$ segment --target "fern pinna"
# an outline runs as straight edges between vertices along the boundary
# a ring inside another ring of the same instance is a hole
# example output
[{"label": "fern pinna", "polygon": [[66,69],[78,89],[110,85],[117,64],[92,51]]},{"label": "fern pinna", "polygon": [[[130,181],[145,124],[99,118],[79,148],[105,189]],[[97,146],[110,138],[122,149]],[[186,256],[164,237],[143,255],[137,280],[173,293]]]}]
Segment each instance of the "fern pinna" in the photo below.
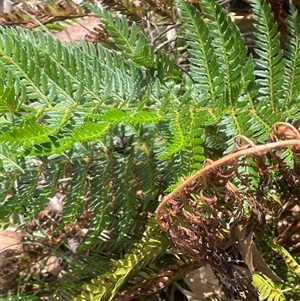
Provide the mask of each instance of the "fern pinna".
[{"label": "fern pinna", "polygon": [[[149,222],[158,204],[158,199],[168,190],[172,190],[180,181],[202,167],[205,155],[217,156],[232,149],[234,137],[240,133],[262,143],[275,121],[298,121],[298,69],[299,16],[294,8],[289,19],[290,36],[283,51],[280,45],[280,37],[269,6],[260,0],[253,1],[256,36],[255,56],[249,55],[239,30],[222,8],[215,1],[202,0],[202,12],[185,0],[176,3],[179,8],[182,34],[187,42],[189,63],[187,73],[181,73],[176,66],[176,60],[150,45],[146,37],[135,23],[130,24],[125,17],[114,16],[107,11],[87,5],[89,9],[99,18],[109,32],[111,49],[83,42],[64,45],[51,36],[40,31],[32,32],[26,30],[1,27],[0,48],[0,151],[1,172],[0,176],[1,226],[8,226],[9,222],[19,223],[18,215],[22,214],[21,227],[37,216],[48,205],[49,200],[61,196],[63,203],[62,219],[57,231],[64,231],[60,239],[55,240],[56,248],[68,239],[65,229],[86,219],[88,223],[79,247],[68,258],[71,269],[79,274],[74,279],[66,275],[61,282],[68,286],[71,278],[77,283],[86,282],[78,293],[78,285],[67,291],[59,286],[55,292],[62,300],[80,296],[81,300],[97,298],[112,299],[129,279],[136,277],[147,265],[152,276],[160,257],[146,254],[140,267],[121,259],[123,253],[132,259],[143,251],[134,247],[157,236],[161,242],[160,255],[164,254],[167,245],[160,230],[148,231]],[[97,291],[97,286],[103,285],[108,274],[117,270],[121,271],[116,278],[109,278],[114,288],[106,286],[103,292]],[[190,262],[179,261],[179,267],[174,274],[183,276]],[[96,265],[92,270],[81,269],[86,260]],[[98,258],[94,262],[86,251]],[[173,263],[177,260],[170,256],[168,260]]]}]

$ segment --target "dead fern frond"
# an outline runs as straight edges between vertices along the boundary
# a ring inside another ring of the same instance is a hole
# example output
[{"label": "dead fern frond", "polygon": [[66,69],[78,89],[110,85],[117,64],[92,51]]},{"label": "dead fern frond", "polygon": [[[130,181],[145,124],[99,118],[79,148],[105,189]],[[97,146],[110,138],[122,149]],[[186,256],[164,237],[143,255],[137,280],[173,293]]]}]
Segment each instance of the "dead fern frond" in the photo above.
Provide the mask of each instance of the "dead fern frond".
[{"label": "dead fern frond", "polygon": [[38,26],[41,24],[46,24],[51,22],[69,20],[69,19],[80,18],[88,15],[89,13],[87,9],[73,2],[69,1],[57,1],[59,2],[43,3],[39,3],[35,5],[30,4],[25,2],[21,4],[13,6],[11,13],[0,14],[0,25],[11,26],[19,26],[30,29]]},{"label": "dead fern frond", "polygon": [[[219,280],[226,295],[230,298],[236,298],[234,291],[238,292],[238,297],[247,300],[258,300],[255,290],[251,285],[248,279],[241,277],[234,269],[232,265],[232,259],[225,250],[230,247],[234,251],[236,244],[241,245],[243,240],[237,230],[244,231],[245,238],[254,226],[254,224],[265,224],[267,215],[274,216],[276,204],[269,199],[269,189],[280,198],[280,203],[285,204],[287,201],[282,187],[278,182],[288,179],[290,183],[300,178],[298,162],[298,149],[300,145],[299,132],[288,124],[280,123],[274,125],[270,136],[271,142],[260,145],[255,144],[247,138],[238,137],[235,147],[231,153],[214,162],[209,160],[201,170],[186,180],[176,189],[164,198],[157,210],[157,220],[163,230],[167,232],[172,241],[174,248],[185,254],[189,254],[195,260],[204,265],[209,264]],[[274,192],[273,182],[276,172],[277,186]],[[286,149],[290,150],[291,156],[282,156]],[[294,261],[287,261],[296,268]],[[290,195],[298,192],[289,190]],[[273,187],[268,189],[267,183]],[[229,235],[224,234],[229,230]]]}]

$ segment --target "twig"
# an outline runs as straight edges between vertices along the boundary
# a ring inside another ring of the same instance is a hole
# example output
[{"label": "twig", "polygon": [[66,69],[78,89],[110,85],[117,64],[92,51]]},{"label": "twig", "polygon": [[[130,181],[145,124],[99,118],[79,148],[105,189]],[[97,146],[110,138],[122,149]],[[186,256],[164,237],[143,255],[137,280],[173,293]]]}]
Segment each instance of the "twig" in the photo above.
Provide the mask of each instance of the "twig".
[{"label": "twig", "polygon": [[169,26],[163,31],[156,36],[151,42],[152,45],[154,45],[157,41],[158,40],[165,34],[169,31],[175,28],[180,26],[183,23],[181,22],[177,22],[173,25]]}]

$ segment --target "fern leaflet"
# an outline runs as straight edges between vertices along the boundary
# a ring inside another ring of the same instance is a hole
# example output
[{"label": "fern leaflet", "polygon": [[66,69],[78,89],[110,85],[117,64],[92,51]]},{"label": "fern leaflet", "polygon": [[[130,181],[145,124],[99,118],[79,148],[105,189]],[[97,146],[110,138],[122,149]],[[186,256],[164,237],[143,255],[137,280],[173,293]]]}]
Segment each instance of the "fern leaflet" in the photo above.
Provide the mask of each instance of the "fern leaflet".
[{"label": "fern leaflet", "polygon": [[264,275],[262,276],[258,274],[253,274],[252,277],[252,283],[258,290],[263,300],[272,301],[286,301],[286,299],[284,295],[281,290],[275,284],[271,279]]}]

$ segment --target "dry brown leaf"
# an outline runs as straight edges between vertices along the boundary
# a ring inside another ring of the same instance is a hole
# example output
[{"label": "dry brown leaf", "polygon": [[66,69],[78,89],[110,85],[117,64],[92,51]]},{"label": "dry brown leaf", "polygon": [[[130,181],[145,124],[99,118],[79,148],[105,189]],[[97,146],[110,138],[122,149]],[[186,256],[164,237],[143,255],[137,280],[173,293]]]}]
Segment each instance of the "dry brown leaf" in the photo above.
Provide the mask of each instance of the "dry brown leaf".
[{"label": "dry brown leaf", "polygon": [[0,230],[0,253],[8,249],[19,250],[23,249],[22,248],[21,240],[23,235],[21,233],[12,231],[10,230]]},{"label": "dry brown leaf", "polygon": [[239,225],[234,229],[236,229],[235,234],[238,238],[238,247],[244,262],[247,266],[251,274],[257,271],[261,272],[273,280],[278,281],[283,281],[273,271],[266,262],[262,256],[253,240],[253,234],[252,230],[247,236],[247,228],[243,225]]},{"label": "dry brown leaf", "polygon": [[284,139],[298,139],[300,138],[300,134],[298,129],[297,129],[293,126],[287,123],[283,122],[278,122],[273,125],[271,132],[273,134],[277,137],[275,138]]},{"label": "dry brown leaf", "polygon": [[253,260],[253,248],[254,244],[253,239],[253,234],[252,230],[247,236],[247,230],[245,226],[240,224],[235,227],[235,234],[238,239],[238,247],[244,262],[247,266],[251,274],[253,274],[255,270]]},{"label": "dry brown leaf", "polygon": [[252,251],[254,262],[255,267],[257,271],[261,272],[265,275],[273,280],[282,282],[282,279],[275,273],[273,271],[266,262],[257,248],[255,244],[253,244]]},{"label": "dry brown leaf", "polygon": [[[189,273],[184,279],[186,283],[192,292],[193,294],[197,295],[199,299],[203,300],[203,298],[222,298],[222,300],[227,300],[212,270],[209,266],[205,266],[207,267],[202,267]],[[189,300],[193,300],[192,298],[188,298]]]}]

